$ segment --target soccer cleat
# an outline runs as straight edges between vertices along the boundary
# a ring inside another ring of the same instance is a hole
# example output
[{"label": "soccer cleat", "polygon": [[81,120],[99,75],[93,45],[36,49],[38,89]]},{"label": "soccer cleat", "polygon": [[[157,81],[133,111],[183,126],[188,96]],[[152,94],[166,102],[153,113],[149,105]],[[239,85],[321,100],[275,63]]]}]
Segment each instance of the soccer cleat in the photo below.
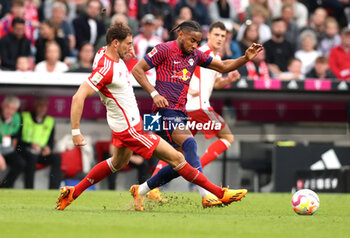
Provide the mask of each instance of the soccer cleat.
[{"label": "soccer cleat", "polygon": [[223,198],[219,199],[224,205],[228,205],[232,203],[232,202],[236,202],[241,200],[247,193],[248,191],[246,189],[232,190],[228,189],[228,186],[227,188],[223,188],[224,194]]},{"label": "soccer cleat", "polygon": [[146,197],[155,201],[162,202],[167,202],[169,201],[165,198],[163,198],[159,189],[160,188],[156,188],[150,191],[146,194]]},{"label": "soccer cleat", "polygon": [[75,188],[71,186],[63,186],[60,191],[60,195],[56,203],[56,210],[63,210],[68,206],[74,201],[73,196],[73,195]]},{"label": "soccer cleat", "polygon": [[130,190],[129,190],[134,199],[134,207],[136,211],[142,211],[144,210],[143,203],[144,198],[138,193],[139,187],[139,185],[135,185],[131,186]]},{"label": "soccer cleat", "polygon": [[203,198],[202,197],[202,202],[203,208],[213,207],[218,206],[222,206],[223,203],[214,195],[210,193],[208,194]]}]

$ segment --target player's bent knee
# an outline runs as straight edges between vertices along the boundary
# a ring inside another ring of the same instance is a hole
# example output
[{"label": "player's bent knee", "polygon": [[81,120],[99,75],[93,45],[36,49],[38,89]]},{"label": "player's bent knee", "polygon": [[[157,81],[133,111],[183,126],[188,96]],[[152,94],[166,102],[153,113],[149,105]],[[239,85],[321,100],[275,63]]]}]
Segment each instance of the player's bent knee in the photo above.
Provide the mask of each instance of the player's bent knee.
[{"label": "player's bent knee", "polygon": [[124,158],[116,156],[112,156],[111,163],[112,161],[112,165],[117,171],[119,170],[125,166],[129,163],[129,159],[128,158]]},{"label": "player's bent knee", "polygon": [[174,152],[171,156],[171,160],[169,161],[169,165],[173,167],[175,167],[180,164],[184,161],[185,161],[185,159],[182,153],[178,152],[179,151],[174,151]]}]

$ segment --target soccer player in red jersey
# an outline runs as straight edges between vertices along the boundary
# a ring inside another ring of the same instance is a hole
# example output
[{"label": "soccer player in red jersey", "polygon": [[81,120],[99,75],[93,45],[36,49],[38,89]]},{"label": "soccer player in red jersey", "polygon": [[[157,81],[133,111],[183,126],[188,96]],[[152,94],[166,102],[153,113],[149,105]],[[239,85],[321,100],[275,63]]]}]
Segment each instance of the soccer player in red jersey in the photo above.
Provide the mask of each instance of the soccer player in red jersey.
[{"label": "soccer player in red jersey", "polygon": [[[56,210],[63,210],[75,200],[84,190],[122,168],[128,163],[133,151],[146,159],[154,156],[168,163],[174,171],[179,174],[187,180],[203,187],[217,196],[224,204],[229,204],[245,195],[244,191],[240,192],[226,188],[221,188],[211,183],[204,175],[187,163],[182,154],[178,152],[171,146],[158,136],[144,133],[142,129],[140,116],[132,86],[129,80],[129,72],[123,60],[124,57],[133,52],[132,39],[132,32],[128,26],[123,24],[115,24],[109,28],[106,36],[107,46],[100,49],[96,54],[93,66],[93,71],[91,75],[86,81],[82,83],[75,95],[73,97],[71,109],[71,118],[73,142],[75,146],[85,146],[84,138],[79,129],[81,117],[86,97],[94,95],[97,91],[107,110],[107,121],[113,132],[113,138],[114,152],[111,158],[101,162],[94,167],[81,182],[74,186],[66,186],[61,189],[56,205]],[[130,191],[134,198],[136,210],[143,210],[143,191],[139,189],[138,184],[131,187]]]},{"label": "soccer player in red jersey", "polygon": [[[242,57],[232,60],[221,61],[208,55],[197,49],[198,45],[201,40],[202,36],[200,25],[194,21],[185,21],[173,29],[173,32],[177,30],[178,36],[176,40],[164,43],[158,45],[140,61],[135,66],[132,71],[135,78],[144,89],[150,94],[154,101],[153,110],[161,115],[165,125],[160,132],[160,136],[171,144],[183,153],[187,162],[202,172],[202,167],[197,152],[197,145],[190,130],[187,126],[186,104],[188,91],[191,79],[197,65],[203,67],[212,69],[221,73],[228,73],[238,68],[254,58],[263,49],[261,45],[255,43],[250,46]],[[170,181],[180,175],[169,166],[164,166],[159,172],[144,183],[140,185],[141,195]],[[145,72],[154,67],[156,68],[157,77],[155,87],[152,86],[147,79]],[[240,194],[242,190],[238,190]],[[220,201],[220,197],[216,200]]]}]

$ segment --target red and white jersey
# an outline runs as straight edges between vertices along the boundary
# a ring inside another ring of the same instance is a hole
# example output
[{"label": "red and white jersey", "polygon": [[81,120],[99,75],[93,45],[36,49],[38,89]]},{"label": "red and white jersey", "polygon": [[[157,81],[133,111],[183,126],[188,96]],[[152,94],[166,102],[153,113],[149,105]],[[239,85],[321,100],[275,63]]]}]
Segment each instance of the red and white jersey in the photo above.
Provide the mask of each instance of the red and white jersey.
[{"label": "red and white jersey", "polygon": [[[223,76],[221,73],[210,69],[197,66],[194,73],[190,83],[190,89],[200,92],[198,96],[193,96],[188,93],[187,98],[186,111],[192,111],[200,109],[204,110],[210,108],[210,103],[209,101],[216,79]],[[206,44],[198,48],[198,49],[206,54],[211,56],[214,58],[221,60],[221,57],[218,55],[214,55],[213,50]]]},{"label": "red and white jersey", "polygon": [[107,111],[107,121],[111,129],[116,132],[121,132],[140,123],[140,115],[133,89],[129,76],[130,74],[123,60],[116,61],[108,57],[105,53],[106,47],[103,47],[96,53],[93,65],[93,71],[91,75],[87,80],[88,84],[96,91],[99,93],[101,100],[106,107]]},{"label": "red and white jersey", "polygon": [[152,35],[150,39],[146,39],[143,33],[142,33],[133,38],[135,39],[133,41],[136,55],[138,60],[141,60],[145,56],[147,48],[151,47],[152,48],[159,44],[163,42],[160,38],[154,35]]}]

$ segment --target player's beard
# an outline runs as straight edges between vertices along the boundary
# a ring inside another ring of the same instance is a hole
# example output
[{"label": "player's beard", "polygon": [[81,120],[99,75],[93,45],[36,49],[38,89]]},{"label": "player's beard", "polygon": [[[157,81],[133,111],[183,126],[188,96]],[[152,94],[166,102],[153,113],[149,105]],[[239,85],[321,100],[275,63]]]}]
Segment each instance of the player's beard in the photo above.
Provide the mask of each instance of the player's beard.
[{"label": "player's beard", "polygon": [[180,40],[180,48],[183,54],[188,55],[192,54],[191,53],[186,51],[184,44],[184,41],[182,40]]}]

